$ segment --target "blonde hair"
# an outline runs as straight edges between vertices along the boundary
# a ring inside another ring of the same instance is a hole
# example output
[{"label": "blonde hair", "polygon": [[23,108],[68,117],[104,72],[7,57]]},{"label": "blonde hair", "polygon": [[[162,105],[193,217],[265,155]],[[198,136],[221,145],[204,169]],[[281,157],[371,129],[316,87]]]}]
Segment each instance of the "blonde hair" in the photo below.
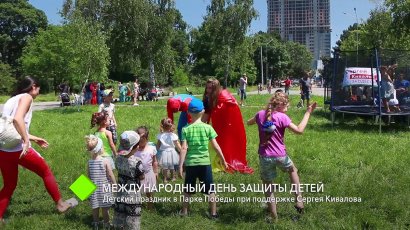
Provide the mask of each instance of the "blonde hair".
[{"label": "blonde hair", "polygon": [[103,147],[98,151],[94,153],[93,150],[97,147],[99,138],[94,135],[88,135],[84,137],[87,151],[91,154],[96,156],[104,154]]},{"label": "blonde hair", "polygon": [[271,113],[272,115],[272,111],[275,111],[278,106],[286,106],[289,104],[289,100],[287,95],[285,93],[281,92],[276,92],[271,98],[269,101],[268,105],[266,107],[266,114],[265,121],[269,121],[272,120]]},{"label": "blonde hair", "polygon": [[160,125],[161,132],[174,132],[175,130],[175,125],[174,125],[172,120],[169,118],[163,118],[161,121],[161,127]]},{"label": "blonde hair", "polygon": [[[274,111],[280,106],[286,106],[290,103],[286,94],[282,92],[275,92],[274,94],[269,101],[269,102],[266,107],[265,118],[263,122],[264,123],[269,122],[267,121],[272,121],[272,111]],[[262,145],[267,145],[270,139],[273,134],[273,132],[266,132],[265,130],[265,137],[263,141],[261,141]]]},{"label": "blonde hair", "polygon": [[203,97],[203,101],[207,100],[209,109],[211,112],[214,107],[215,107],[217,103],[218,97],[222,89],[220,83],[217,79],[213,78],[210,78],[206,83],[206,85],[211,84],[212,90],[211,96],[207,97],[207,92],[206,87],[205,90]]}]

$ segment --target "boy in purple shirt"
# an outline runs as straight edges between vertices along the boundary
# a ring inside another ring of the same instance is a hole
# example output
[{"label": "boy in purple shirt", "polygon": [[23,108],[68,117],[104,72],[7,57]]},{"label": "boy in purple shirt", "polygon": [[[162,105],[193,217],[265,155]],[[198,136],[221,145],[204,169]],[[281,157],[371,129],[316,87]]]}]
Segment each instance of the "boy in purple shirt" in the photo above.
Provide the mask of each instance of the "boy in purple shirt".
[{"label": "boy in purple shirt", "polygon": [[[302,120],[299,125],[295,125],[286,114],[289,103],[287,95],[282,92],[277,92],[272,97],[265,110],[261,110],[252,118],[247,121],[248,125],[258,124],[259,137],[260,141],[258,150],[260,163],[260,175],[263,183],[266,186],[270,185],[276,177],[276,167],[279,167],[283,171],[288,172],[290,176],[291,182],[297,189],[295,194],[296,200],[295,208],[299,213],[303,212],[304,205],[302,196],[299,190],[299,178],[297,170],[292,161],[287,154],[284,139],[285,129],[288,128],[296,134],[302,134],[308,122],[310,115],[316,108],[316,102],[309,106]],[[272,191],[266,191],[265,196],[269,202],[268,203],[268,208],[271,216],[274,221],[277,221],[277,215],[276,204],[274,201],[274,196]]]}]

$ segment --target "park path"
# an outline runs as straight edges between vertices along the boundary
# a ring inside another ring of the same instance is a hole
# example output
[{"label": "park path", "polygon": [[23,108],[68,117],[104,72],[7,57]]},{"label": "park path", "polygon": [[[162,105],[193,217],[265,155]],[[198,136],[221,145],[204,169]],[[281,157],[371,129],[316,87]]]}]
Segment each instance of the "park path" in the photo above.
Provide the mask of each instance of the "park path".
[{"label": "park path", "polygon": [[[39,110],[43,110],[57,108],[60,106],[60,102],[56,101],[52,102],[34,102],[33,105],[33,111]],[[324,88],[320,88],[312,87],[312,94],[318,96],[323,96],[324,94]],[[299,95],[301,91],[297,90],[290,90],[290,95]],[[252,95],[258,94],[258,92],[256,91],[250,91],[252,92],[247,92],[247,94]],[[259,93],[261,94],[268,94],[267,90],[264,90]],[[3,104],[0,104],[0,113],[2,113],[3,109]],[[273,88],[272,91],[273,92],[277,90],[279,88]],[[162,99],[168,98],[170,97],[162,97]]]}]

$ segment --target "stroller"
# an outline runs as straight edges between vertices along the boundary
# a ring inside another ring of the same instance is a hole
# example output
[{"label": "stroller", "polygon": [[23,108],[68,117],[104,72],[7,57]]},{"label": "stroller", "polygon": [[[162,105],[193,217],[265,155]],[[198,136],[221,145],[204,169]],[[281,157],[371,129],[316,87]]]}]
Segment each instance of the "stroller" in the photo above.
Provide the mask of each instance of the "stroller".
[{"label": "stroller", "polygon": [[61,93],[60,96],[61,101],[60,103],[60,107],[69,106],[71,105],[70,98],[69,94],[67,93]]}]

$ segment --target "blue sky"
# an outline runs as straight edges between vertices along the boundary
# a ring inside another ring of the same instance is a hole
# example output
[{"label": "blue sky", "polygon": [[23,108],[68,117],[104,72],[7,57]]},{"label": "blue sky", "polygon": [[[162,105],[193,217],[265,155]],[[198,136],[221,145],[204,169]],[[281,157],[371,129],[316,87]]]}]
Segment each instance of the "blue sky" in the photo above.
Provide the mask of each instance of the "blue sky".
[{"label": "blue sky", "polygon": [[[354,9],[355,7],[357,10],[357,17],[359,22],[366,20],[369,16],[369,12],[377,6],[370,0],[330,0],[331,9],[332,47],[334,46],[340,35],[348,26],[354,24],[356,20]],[[203,17],[206,13],[206,8],[210,1],[211,0],[176,0],[176,6],[182,14],[185,21],[191,26],[196,27],[202,23]],[[43,10],[46,14],[50,24],[60,24],[61,18],[58,13],[62,6],[63,0],[29,0],[29,2],[37,8]],[[266,32],[267,28],[267,7],[266,0],[254,0],[254,6],[259,13],[259,17],[253,21],[250,30],[251,34],[260,31]]]}]

